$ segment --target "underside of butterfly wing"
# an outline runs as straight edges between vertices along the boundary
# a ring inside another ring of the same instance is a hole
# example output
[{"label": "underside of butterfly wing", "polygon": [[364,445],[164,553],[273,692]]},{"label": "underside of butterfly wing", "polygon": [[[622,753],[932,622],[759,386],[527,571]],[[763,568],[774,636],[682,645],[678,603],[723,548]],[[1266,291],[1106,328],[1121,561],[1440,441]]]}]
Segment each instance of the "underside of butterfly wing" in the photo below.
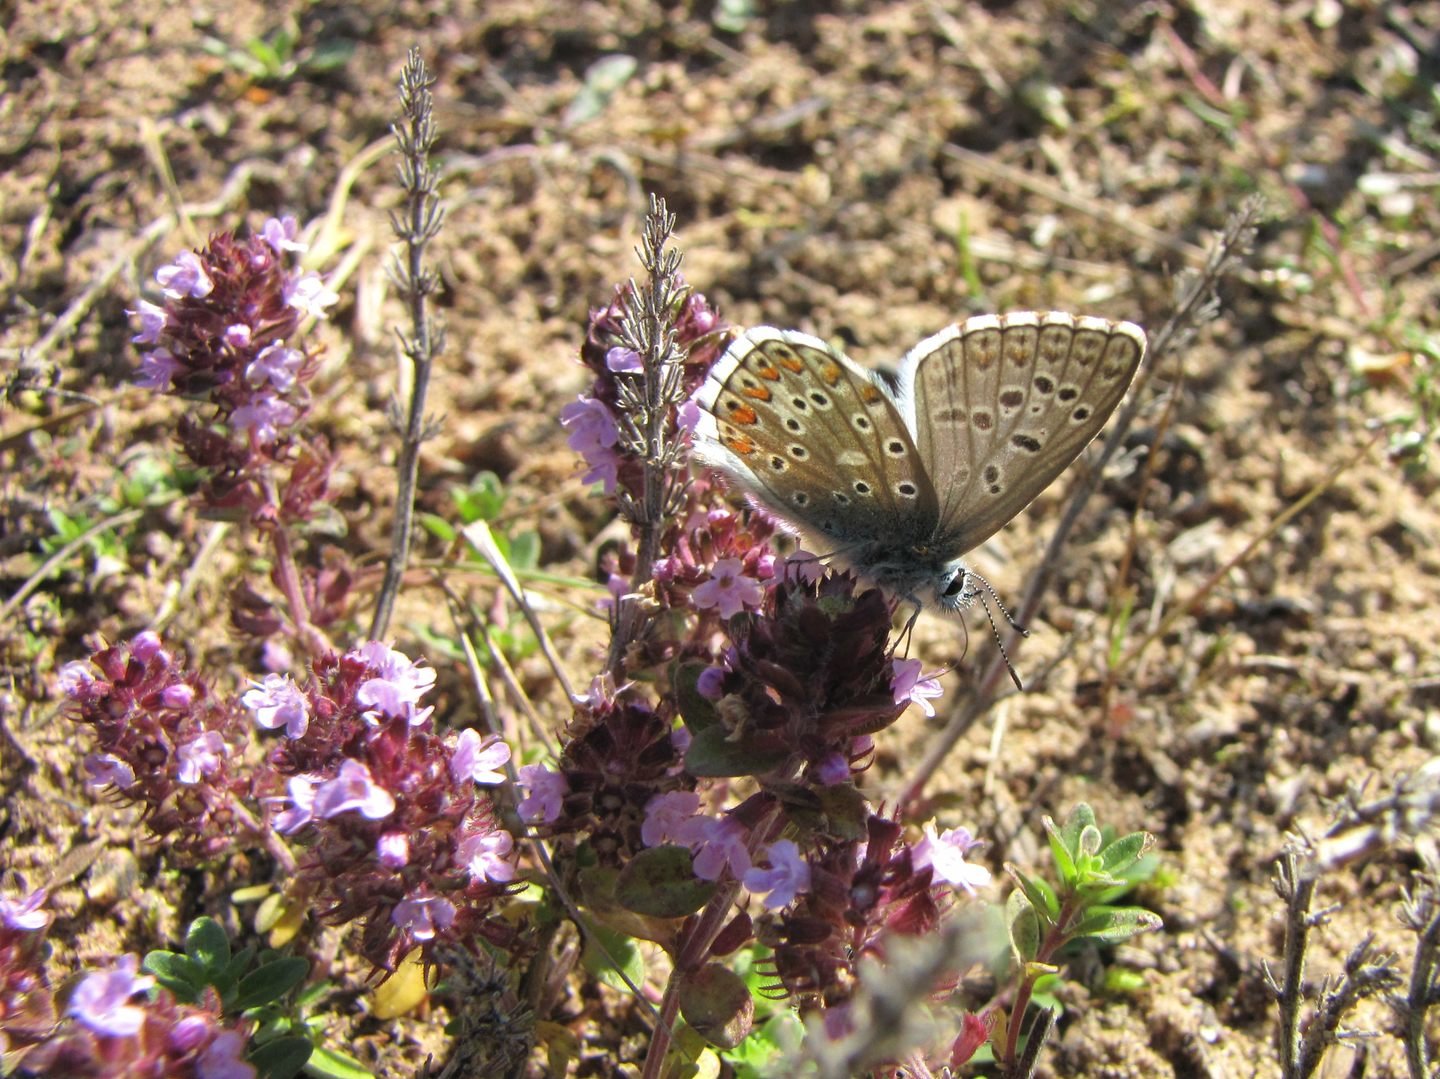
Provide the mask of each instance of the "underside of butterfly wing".
[{"label": "underside of butterfly wing", "polygon": [[917,346],[903,361],[900,374],[902,406],[912,421],[917,447],[936,478],[940,509],[940,543],[960,554],[982,543],[1048,487],[1098,433],[1127,390],[1142,359],[1146,343],[1143,331],[1134,324],[1068,314],[1023,312],[1000,316],[981,316],[948,328]]},{"label": "underside of butterfly wing", "polygon": [[695,431],[696,454],[785,521],[823,538],[831,551],[844,553],[880,543],[903,545],[922,541],[934,533],[938,505],[933,484],[889,394],[873,376],[813,336],[758,326],[740,335],[716,364],[695,399],[703,412]]}]

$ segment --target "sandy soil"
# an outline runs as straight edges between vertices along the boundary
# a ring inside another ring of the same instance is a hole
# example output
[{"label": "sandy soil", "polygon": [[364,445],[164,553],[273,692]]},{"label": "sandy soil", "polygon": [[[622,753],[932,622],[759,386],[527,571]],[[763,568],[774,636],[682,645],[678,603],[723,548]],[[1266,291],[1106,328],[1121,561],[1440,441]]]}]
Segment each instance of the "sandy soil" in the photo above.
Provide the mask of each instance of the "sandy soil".
[{"label": "sandy soil", "polygon": [[[629,275],[647,192],[663,194],[678,215],[687,279],[737,324],[774,323],[838,340],[861,362],[891,361],[945,323],[981,311],[1055,307],[1157,326],[1175,286],[1249,194],[1267,200],[1254,256],[1223,284],[1220,315],[1148,382],[1140,426],[1085,514],[1017,664],[1030,682],[968,732],[932,792],[945,819],[987,837],[989,863],[1039,861],[1042,817],[1087,799],[1115,829],[1153,831],[1164,869],[1138,900],[1164,917],[1165,931],[1075,962],[1043,1074],[1098,1077],[1275,1075],[1276,1012],[1262,966],[1279,958],[1284,917],[1271,880],[1288,833],[1320,834],[1352,785],[1374,798],[1433,757],[1440,726],[1436,487],[1434,367],[1438,347],[1436,9],[1422,4],[1078,3],[786,5],[727,30],[710,6],[527,2],[324,5],[101,5],[49,0],[19,5],[7,30],[0,114],[0,343],[14,391],[1,418],[3,597],[39,572],[56,511],[95,524],[116,511],[119,483],[172,460],[174,405],[135,390],[126,308],[159,264],[210,230],[338,210],[333,261],[348,268],[335,321],[315,331],[327,348],[317,420],[341,453],[342,547],[368,561],[387,546],[394,448],[383,413],[395,387],[391,328],[402,312],[382,272],[396,192],[389,158],[372,157],[337,204],[344,168],[386,135],[405,49],[418,44],[434,70],[449,221],[437,246],[450,344],[431,394],[442,426],[421,460],[423,509],[447,515],[450,489],[485,468],[504,479],[511,527],[540,529],[544,568],[580,577],[610,510],[587,494],[555,416],[588,381],[575,359],[588,311]],[[159,620],[197,666],[238,675],[257,668],[255,651],[224,632],[226,592],[254,555],[207,544],[214,527],[174,501],[135,514],[62,560],[0,628],[4,869],[53,887],[55,975],[118,951],[161,947],[202,911],[242,924],[225,891],[271,873],[263,857],[183,871],[138,836],[134,820],[88,796],[54,681],[58,665]],[[1404,831],[1323,877],[1318,903],[1337,905],[1311,953],[1314,985],[1368,932],[1408,970],[1413,941],[1393,913],[1421,861]],[[334,971],[348,988],[324,1005],[332,1038],[385,1075],[411,1075],[426,1051],[441,1052],[443,1008],[390,1024],[366,1018],[358,966]],[[925,618],[920,653],[958,666],[937,721],[911,716],[882,743],[871,791],[892,795],[989,654],[988,632]],[[239,47],[281,25],[283,8],[305,50],[347,40],[355,54],[340,70],[257,81],[206,45]],[[976,556],[1002,596],[1020,595],[1063,504],[1064,480]],[[1369,1001],[1346,1024],[1378,1035],[1338,1055],[1330,1074],[1405,1075],[1394,1013]],[[585,1075],[609,1074],[621,1036],[633,1054],[638,1022],[597,1022],[597,1005],[577,1001],[563,1021],[585,1044]],[[577,108],[588,68],[614,54],[634,57],[636,72],[589,116]],[[1103,695],[1118,596],[1135,597],[1120,656],[1182,610]],[[436,596],[416,587],[401,602],[396,633],[449,632]],[[520,675],[547,721],[563,722],[563,697],[536,660]],[[466,716],[475,707],[457,665],[442,678],[439,715]],[[183,228],[152,230],[174,200],[224,203]],[[563,629],[567,659],[583,672],[599,636]],[[1109,969],[1138,971],[1143,989],[1107,990]],[[1324,483],[1318,497],[1272,532],[1279,515]],[[487,596],[494,582],[461,573],[455,585]],[[1408,458],[1388,452],[1405,431],[1420,436]]]}]

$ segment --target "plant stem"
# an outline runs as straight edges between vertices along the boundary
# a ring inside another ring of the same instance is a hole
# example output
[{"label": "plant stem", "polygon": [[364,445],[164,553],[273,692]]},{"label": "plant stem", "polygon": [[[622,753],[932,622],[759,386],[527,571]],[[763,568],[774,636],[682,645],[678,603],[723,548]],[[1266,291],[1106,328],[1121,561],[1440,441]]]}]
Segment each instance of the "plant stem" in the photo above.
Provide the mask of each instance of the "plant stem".
[{"label": "plant stem", "polygon": [[391,265],[391,277],[409,304],[410,332],[397,332],[402,352],[412,365],[412,379],[397,469],[397,498],[392,528],[391,549],[370,630],[372,640],[384,637],[410,553],[420,448],[427,435],[424,411],[433,361],[444,345],[444,330],[430,318],[426,298],[438,288],[438,279],[425,263],[426,247],[443,225],[444,211],[435,194],[438,178],[429,159],[438,131],[433,118],[433,100],[428,88],[433,80],[418,50],[412,48],[399,84],[404,122],[391,126],[402,158],[398,172],[408,197],[404,213],[392,216],[392,228],[406,246],[405,260]]}]

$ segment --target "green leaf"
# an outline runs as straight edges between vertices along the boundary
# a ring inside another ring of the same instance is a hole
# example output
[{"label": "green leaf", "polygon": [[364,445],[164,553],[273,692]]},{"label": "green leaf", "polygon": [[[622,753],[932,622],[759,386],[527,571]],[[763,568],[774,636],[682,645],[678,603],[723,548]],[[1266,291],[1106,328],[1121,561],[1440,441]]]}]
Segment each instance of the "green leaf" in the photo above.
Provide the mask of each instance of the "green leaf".
[{"label": "green leaf", "polygon": [[1007,931],[1013,952],[1019,964],[1032,962],[1038,953],[1041,936],[1041,925],[1035,910],[1022,890],[1011,891],[1006,904],[1006,915]]},{"label": "green leaf", "polygon": [[469,487],[452,489],[451,496],[463,524],[469,524],[479,520],[492,521],[503,507],[508,495],[499,477],[491,471],[482,471],[473,478]]},{"label": "green leaf", "polygon": [[632,77],[638,66],[638,61],[632,56],[622,54],[604,57],[591,64],[586,72],[584,84],[566,110],[562,123],[567,127],[583,123],[600,115],[620,88]]},{"label": "green leaf", "polygon": [[425,530],[446,544],[453,542],[459,534],[457,530],[447,519],[435,514],[423,513],[418,515],[419,522]]},{"label": "green leaf", "polygon": [[645,916],[676,919],[684,917],[701,909],[714,893],[715,884],[695,877],[690,851],[683,847],[667,844],[642,850],[628,861],[620,871],[616,882],[615,900],[628,910]]},{"label": "green leaf", "polygon": [[1074,882],[1077,872],[1077,866],[1070,846],[1062,828],[1056,825],[1052,818],[1047,815],[1043,820],[1053,860],[1062,885],[1066,890]]},{"label": "green leaf", "polygon": [[186,952],[206,974],[208,981],[223,972],[231,957],[230,943],[224,929],[217,921],[207,916],[201,916],[192,921],[186,936]]},{"label": "green leaf", "polygon": [[240,979],[250,967],[256,955],[256,948],[252,943],[233,956],[225,968],[212,978],[211,982],[221,993],[223,998],[232,997]]},{"label": "green leaf", "polygon": [[1161,928],[1163,924],[1158,915],[1139,907],[1116,907],[1094,906],[1087,910],[1085,916],[1072,926],[1068,936],[1068,940],[1090,939],[1106,943],[1117,943],[1139,934]]},{"label": "green leaf", "polygon": [[312,1055],[313,1047],[307,1038],[296,1036],[284,1036],[271,1041],[253,1050],[246,1059],[257,1069],[257,1079],[292,1079],[306,1064]]},{"label": "green leaf", "polygon": [[304,67],[307,71],[319,73],[340,69],[348,64],[356,51],[356,42],[346,39],[333,39],[319,42],[305,60]]},{"label": "green leaf", "polygon": [[754,1006],[749,991],[741,978],[722,964],[710,963],[683,979],[679,995],[681,1014],[694,1030],[709,1043],[724,1049],[734,1049],[749,1033],[753,1024]]},{"label": "green leaf", "polygon": [[1087,803],[1081,802],[1073,808],[1060,829],[1062,838],[1067,850],[1078,853],[1081,833],[1087,828],[1095,828],[1096,820],[1093,810]]},{"label": "green leaf", "polygon": [[539,562],[540,540],[538,533],[532,530],[528,530],[511,537],[511,546],[510,561],[513,568],[522,570],[535,569]]},{"label": "green leaf", "polygon": [[717,725],[695,732],[685,756],[685,766],[691,775],[704,778],[735,777],[762,774],[780,766],[791,754],[785,747],[771,745],[759,746],[741,741],[730,741],[730,732]]},{"label": "green leaf", "polygon": [[265,963],[240,981],[234,1005],[234,1009],[242,1011],[275,1001],[304,980],[309,970],[309,961],[299,957],[282,957]]},{"label": "green leaf", "polygon": [[322,1047],[316,1047],[312,1056],[305,1066],[306,1074],[323,1079],[374,1079],[374,1074],[358,1061],[345,1054]]},{"label": "green leaf", "polygon": [[146,955],[141,968],[155,976],[158,982],[171,991],[182,1003],[196,1003],[208,982],[198,964],[187,955],[166,951],[152,951]]},{"label": "green leaf", "polygon": [[582,958],[584,968],[610,987],[623,992],[629,992],[625,977],[634,985],[643,984],[645,977],[644,959],[635,939],[591,921]]},{"label": "green leaf", "polygon": [[1023,890],[1026,897],[1041,917],[1050,924],[1054,924],[1060,916],[1060,905],[1057,895],[1049,883],[1042,878],[1028,876],[1019,867],[1007,862],[1005,868],[1010,875]]},{"label": "green leaf", "polygon": [[281,57],[278,51],[271,43],[259,38],[254,38],[246,43],[246,50],[261,66],[267,75],[277,74],[281,66]]},{"label": "green leaf", "polygon": [[1113,841],[1100,850],[1098,857],[1102,868],[1109,873],[1116,874],[1124,873],[1131,866],[1138,861],[1154,842],[1154,838],[1148,833],[1141,831],[1128,834]]},{"label": "green leaf", "polygon": [[701,661],[676,662],[671,678],[677,704],[686,728],[694,735],[702,730],[719,725],[719,717],[713,702],[698,692],[698,678],[711,665]]}]

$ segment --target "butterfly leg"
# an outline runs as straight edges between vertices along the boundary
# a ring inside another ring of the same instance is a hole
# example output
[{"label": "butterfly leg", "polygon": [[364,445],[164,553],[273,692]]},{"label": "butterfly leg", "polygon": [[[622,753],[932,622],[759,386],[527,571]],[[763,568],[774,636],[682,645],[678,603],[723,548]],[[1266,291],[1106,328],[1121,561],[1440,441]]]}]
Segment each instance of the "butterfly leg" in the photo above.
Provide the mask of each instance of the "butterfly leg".
[{"label": "butterfly leg", "polygon": [[903,640],[905,646],[904,655],[908,657],[908,650],[913,637],[913,629],[924,607],[915,595],[905,595],[903,600],[912,604],[914,608],[913,612],[899,633],[895,637],[887,654],[887,658],[893,658]]}]

